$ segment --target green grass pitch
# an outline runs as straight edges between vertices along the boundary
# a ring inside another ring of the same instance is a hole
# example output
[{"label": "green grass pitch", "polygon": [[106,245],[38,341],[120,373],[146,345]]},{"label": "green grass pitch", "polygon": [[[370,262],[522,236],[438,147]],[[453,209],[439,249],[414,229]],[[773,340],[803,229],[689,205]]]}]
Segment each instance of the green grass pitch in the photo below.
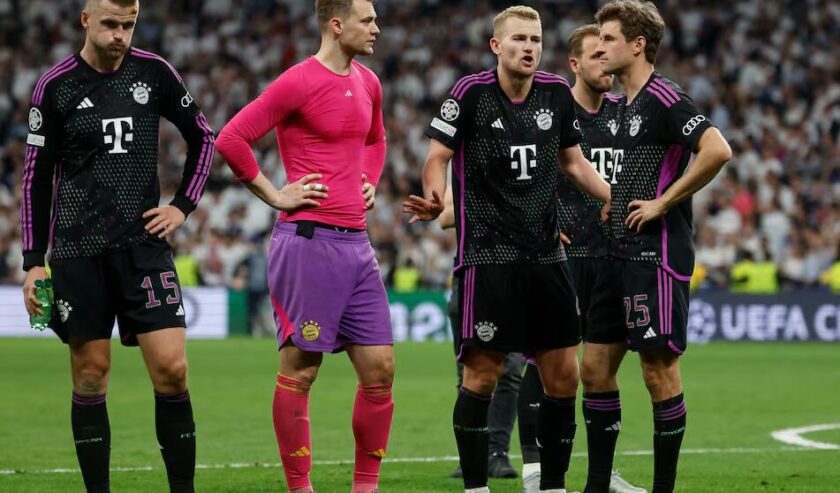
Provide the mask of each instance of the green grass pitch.
[{"label": "green grass pitch", "polygon": [[[802,450],[776,441],[770,435],[773,430],[827,423],[840,423],[840,345],[784,344],[716,344],[691,347],[682,363],[689,414],[677,492],[840,492],[840,450]],[[273,340],[232,339],[221,341],[189,341],[190,384],[198,431],[198,492],[285,492],[274,439],[270,413],[277,356]],[[69,360],[67,349],[56,340],[3,339],[0,348],[0,492],[41,493],[83,491],[69,428],[70,395]],[[388,458],[383,465],[381,491],[394,493],[463,492],[461,482],[446,477],[455,465],[456,450],[449,422],[456,391],[450,344],[416,343],[397,345],[396,410]],[[138,351],[115,346],[108,404],[112,428],[112,483],[114,492],[167,492],[162,463],[154,435],[152,391]],[[356,379],[345,355],[328,356],[312,394],[314,467],[313,480],[317,492],[349,492],[352,475],[353,440],[349,422]],[[649,488],[652,470],[650,405],[639,374],[637,357],[629,353],[621,373],[623,421],[616,462],[626,479]],[[568,483],[570,491],[582,489],[585,475],[585,431],[581,417]],[[520,480],[493,480],[490,486],[494,493],[520,492]],[[805,434],[808,439],[840,445],[840,429]],[[516,438],[511,453],[518,454]]]}]

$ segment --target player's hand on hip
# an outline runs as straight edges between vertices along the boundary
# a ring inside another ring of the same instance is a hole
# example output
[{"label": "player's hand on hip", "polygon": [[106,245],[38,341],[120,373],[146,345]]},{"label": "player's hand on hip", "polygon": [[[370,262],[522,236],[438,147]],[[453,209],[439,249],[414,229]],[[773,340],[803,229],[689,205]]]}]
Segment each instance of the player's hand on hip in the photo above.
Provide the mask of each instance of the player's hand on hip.
[{"label": "player's hand on hip", "polygon": [[39,266],[35,266],[30,268],[26,275],[23,288],[25,306],[28,313],[31,316],[35,315],[42,316],[43,314],[40,303],[36,296],[35,280],[45,280],[48,276],[45,267]]},{"label": "player's hand on hip", "polygon": [[444,202],[436,191],[432,191],[432,199],[427,199],[414,195],[410,195],[407,200],[402,203],[404,213],[413,214],[408,223],[412,224],[419,221],[428,221],[435,220],[441,214],[444,209]]},{"label": "player's hand on hip", "polygon": [[366,174],[365,176],[363,173],[362,178],[363,185],[362,186],[362,194],[365,201],[365,210],[370,210],[374,208],[375,204],[375,188],[372,183],[367,182]]},{"label": "player's hand on hip", "polygon": [[170,205],[160,206],[147,211],[143,214],[143,218],[150,219],[145,226],[146,231],[150,234],[162,239],[174,231],[183,224],[186,218],[183,212],[177,207]]},{"label": "player's hand on hip", "polygon": [[611,210],[611,200],[605,203],[602,208],[600,214],[601,221],[604,223],[609,223],[610,214]]},{"label": "player's hand on hip", "polygon": [[648,201],[636,200],[627,205],[630,212],[625,222],[626,226],[630,229],[640,232],[646,224],[661,217],[665,214],[666,210],[659,200],[652,200]]},{"label": "player's hand on hip", "polygon": [[308,174],[296,182],[286,184],[283,188],[278,191],[276,198],[271,205],[277,209],[287,212],[290,212],[300,208],[305,208],[316,207],[322,205],[315,199],[327,199],[328,186],[321,183],[314,183],[314,181],[323,178],[322,174]]}]

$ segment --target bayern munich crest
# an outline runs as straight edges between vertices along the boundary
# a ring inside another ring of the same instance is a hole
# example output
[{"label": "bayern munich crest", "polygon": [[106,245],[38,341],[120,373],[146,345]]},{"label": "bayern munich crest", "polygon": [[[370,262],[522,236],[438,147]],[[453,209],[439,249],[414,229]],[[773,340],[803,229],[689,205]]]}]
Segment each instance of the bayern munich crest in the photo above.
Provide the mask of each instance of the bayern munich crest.
[{"label": "bayern munich crest", "polygon": [[131,86],[131,90],[134,100],[138,103],[144,105],[149,102],[151,89],[148,85],[142,82],[136,82]]},{"label": "bayern munich crest", "polygon": [[40,129],[43,123],[43,118],[41,113],[38,109],[33,107],[29,113],[29,126],[30,130],[34,132]]},{"label": "bayern munich crest", "polygon": [[553,112],[548,109],[542,108],[535,114],[536,121],[538,128],[545,131],[551,129],[553,122]]},{"label": "bayern munich crest", "polygon": [[460,112],[459,106],[455,100],[450,98],[445,101],[442,105],[440,111],[442,118],[447,121],[454,121],[458,116]]},{"label": "bayern munich crest", "polygon": [[67,301],[63,300],[59,300],[55,305],[58,311],[61,322],[65,322],[69,319],[70,314],[73,310],[72,306]]},{"label": "bayern munich crest", "polygon": [[301,327],[301,335],[303,339],[310,342],[315,340],[319,338],[321,328],[319,324],[312,320],[310,320],[303,323]]},{"label": "bayern munich crest", "polygon": [[476,324],[475,329],[476,334],[481,341],[485,342],[489,342],[494,338],[495,334],[498,329],[492,322],[483,321]]}]

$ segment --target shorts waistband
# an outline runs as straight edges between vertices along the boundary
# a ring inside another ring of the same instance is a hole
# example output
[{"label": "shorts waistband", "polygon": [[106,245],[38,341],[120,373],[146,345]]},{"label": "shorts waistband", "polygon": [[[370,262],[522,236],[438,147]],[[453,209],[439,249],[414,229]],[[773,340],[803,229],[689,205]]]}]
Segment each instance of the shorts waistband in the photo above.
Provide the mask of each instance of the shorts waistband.
[{"label": "shorts waistband", "polygon": [[350,228],[346,228],[312,221],[303,221],[289,222],[277,221],[274,228],[274,232],[291,235],[297,235],[301,224],[311,229],[313,239],[320,239],[353,243],[360,243],[369,242],[367,231]]}]

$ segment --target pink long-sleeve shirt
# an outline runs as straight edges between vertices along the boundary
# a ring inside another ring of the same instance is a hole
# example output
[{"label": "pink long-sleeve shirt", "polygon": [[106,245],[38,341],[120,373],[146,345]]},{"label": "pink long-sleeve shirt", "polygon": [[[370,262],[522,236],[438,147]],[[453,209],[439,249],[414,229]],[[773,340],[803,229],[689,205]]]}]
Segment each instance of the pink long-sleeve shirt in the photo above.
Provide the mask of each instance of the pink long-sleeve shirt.
[{"label": "pink long-sleeve shirt", "polygon": [[379,80],[372,71],[356,61],[352,61],[349,75],[343,76],[332,72],[313,56],[282,73],[260,96],[244,108],[223,128],[216,141],[217,151],[225,158],[239,182],[251,182],[260,171],[250,145],[275,127],[288,182],[295,182],[307,174],[320,173],[324,177],[312,183],[323,183],[329,186],[328,199],[319,199],[321,206],[301,209],[289,213],[281,212],[279,218],[283,221],[310,220],[357,229],[365,229],[365,205],[362,193],[362,175],[373,185],[378,183],[384,164],[386,146],[382,110],[382,92]]}]

